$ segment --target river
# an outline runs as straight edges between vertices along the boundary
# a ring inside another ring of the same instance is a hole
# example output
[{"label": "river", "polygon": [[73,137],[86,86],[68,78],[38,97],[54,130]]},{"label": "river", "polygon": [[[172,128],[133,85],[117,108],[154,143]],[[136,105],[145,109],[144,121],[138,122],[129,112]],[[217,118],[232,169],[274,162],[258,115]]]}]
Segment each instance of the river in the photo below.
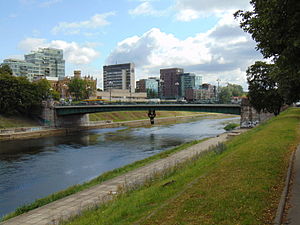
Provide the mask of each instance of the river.
[{"label": "river", "polygon": [[14,141],[0,142],[0,217],[14,210],[21,205],[32,202],[37,199],[66,188],[72,185],[82,183],[96,177],[106,171],[111,170],[150,156],[188,141],[197,140],[217,135],[224,132],[224,122],[233,120],[231,117],[226,119],[204,119],[190,122],[171,125],[155,126],[147,128],[114,128],[90,130],[79,132],[73,135],[56,137],[50,137],[28,140],[18,140]]}]

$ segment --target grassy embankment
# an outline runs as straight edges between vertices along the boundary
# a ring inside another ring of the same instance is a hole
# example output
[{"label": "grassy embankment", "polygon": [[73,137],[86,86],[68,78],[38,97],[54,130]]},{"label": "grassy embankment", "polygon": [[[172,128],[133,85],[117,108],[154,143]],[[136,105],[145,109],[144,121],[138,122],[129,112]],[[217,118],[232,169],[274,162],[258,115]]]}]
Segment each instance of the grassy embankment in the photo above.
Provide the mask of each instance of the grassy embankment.
[{"label": "grassy embankment", "polygon": [[12,128],[21,127],[30,127],[39,126],[38,122],[35,121],[30,118],[19,116],[6,116],[0,115],[0,129]]},{"label": "grassy embankment", "polygon": [[[125,111],[123,112],[106,112],[96,113],[90,114],[90,121],[113,120],[111,121],[118,122],[136,120],[149,119],[146,111]],[[206,113],[191,112],[177,111],[157,111],[156,114],[156,118],[171,117],[186,116],[199,115],[208,114]]]},{"label": "grassy embankment", "polygon": [[273,220],[283,186],[291,152],[295,150],[296,146],[300,141],[300,109],[294,109],[288,110],[277,117],[233,139],[226,144],[226,149],[222,153],[213,151],[191,162],[181,165],[168,174],[163,174],[137,190],[122,194],[113,201],[94,210],[88,211],[68,224],[76,225],[99,224],[123,224],[209,224],[271,224]]}]

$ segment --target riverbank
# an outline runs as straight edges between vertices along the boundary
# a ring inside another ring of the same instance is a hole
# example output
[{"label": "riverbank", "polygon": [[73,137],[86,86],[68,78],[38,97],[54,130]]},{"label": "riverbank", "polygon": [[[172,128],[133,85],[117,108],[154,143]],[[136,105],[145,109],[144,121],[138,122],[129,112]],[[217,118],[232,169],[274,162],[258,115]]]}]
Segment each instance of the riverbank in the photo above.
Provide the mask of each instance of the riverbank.
[{"label": "riverbank", "polygon": [[[165,169],[173,165],[168,161],[173,157],[173,163],[177,164],[183,160],[184,161],[198,154],[198,152],[208,148],[210,146],[220,141],[224,141],[230,134],[227,133],[215,138],[187,143],[180,146],[145,159],[104,174],[90,182],[80,185],[76,185],[62,192],[50,196],[46,199],[42,199],[29,206],[22,207],[15,212],[12,216],[17,216],[23,209],[23,212],[28,211],[28,209],[43,205],[48,201],[52,202],[56,198],[60,198],[66,194],[71,196],[68,197],[82,201],[77,206],[81,208],[81,210],[75,210],[78,213],[85,209],[94,205],[95,201],[88,201],[77,197],[81,196],[85,196],[90,198],[95,197],[90,193],[92,189],[100,190],[103,195],[108,197],[97,197],[98,200],[102,200],[106,198],[110,199],[115,191],[125,185],[136,185],[139,179],[136,175],[132,175],[131,173],[135,174],[139,171],[138,173],[141,179],[142,184],[144,179],[148,179],[160,169]],[[56,201],[25,214],[21,215],[0,224],[18,223],[18,221],[28,224],[48,224],[49,220],[40,223],[37,218],[33,218],[35,213],[45,216],[40,210],[47,209],[47,210],[57,208],[56,203],[60,205],[67,199],[63,197],[63,199]],[[60,214],[62,211],[58,215],[56,210],[54,213],[48,212],[47,213],[52,222],[59,221],[62,219],[69,209],[74,210],[74,208],[64,205],[63,216]],[[72,192],[78,192],[76,198],[74,195],[70,195]],[[199,151],[199,144],[202,146]],[[118,179],[120,182],[115,183]],[[29,215],[29,219],[25,218]],[[99,185],[103,185],[100,188]],[[68,200],[66,201],[72,203]],[[80,190],[84,191],[79,192]],[[72,213],[73,216],[74,211]]]},{"label": "riverbank", "polygon": [[290,157],[300,141],[299,127],[300,123],[300,109],[289,109],[280,115],[249,131],[228,141],[223,147],[218,148],[214,151],[183,165],[179,165],[168,173],[158,172],[156,177],[147,181],[144,186],[120,195],[108,204],[97,206],[97,210],[89,210],[73,220],[69,225],[93,224],[150,224],[255,224],[259,225],[273,223],[277,208],[283,188]]},{"label": "riverbank", "polygon": [[[49,136],[61,136],[84,130],[92,129],[113,128],[125,126],[132,127],[137,127],[142,126],[149,125],[149,118],[147,119],[141,119],[137,120],[127,121],[114,122],[109,120],[103,121],[93,121],[86,126],[74,128],[56,128],[42,127],[24,128],[20,128],[4,129],[0,130],[0,141],[4,141],[20,139],[31,139]],[[155,124],[163,125],[162,124],[183,122],[194,119],[207,117],[216,118],[230,117],[232,115],[228,115],[209,113],[199,113],[195,114],[190,114],[183,116],[178,116],[155,118]]]}]

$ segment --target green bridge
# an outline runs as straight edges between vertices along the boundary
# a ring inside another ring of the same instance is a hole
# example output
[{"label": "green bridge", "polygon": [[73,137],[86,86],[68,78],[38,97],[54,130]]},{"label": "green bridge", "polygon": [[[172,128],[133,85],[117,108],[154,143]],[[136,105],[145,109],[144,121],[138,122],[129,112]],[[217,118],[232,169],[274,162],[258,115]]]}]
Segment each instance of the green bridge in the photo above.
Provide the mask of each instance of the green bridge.
[{"label": "green bridge", "polygon": [[183,111],[204,112],[223,113],[241,115],[241,106],[232,104],[128,104],[126,105],[89,105],[79,106],[73,105],[75,106],[55,106],[54,108],[56,111],[57,116],[62,116],[83,114],[90,113],[102,112],[123,111],[151,111],[155,110],[174,111]]},{"label": "green bridge", "polygon": [[147,111],[150,119],[151,124],[154,124],[154,119],[156,115],[155,111],[159,110],[170,111],[182,111],[205,112],[221,113],[230,114],[241,115],[241,105],[225,104],[113,104],[109,104],[105,105],[84,105],[60,106],[44,107],[43,119],[48,122],[48,126],[61,127],[70,127],[83,126],[89,123],[89,119],[87,115],[90,113],[102,112],[123,111]]}]

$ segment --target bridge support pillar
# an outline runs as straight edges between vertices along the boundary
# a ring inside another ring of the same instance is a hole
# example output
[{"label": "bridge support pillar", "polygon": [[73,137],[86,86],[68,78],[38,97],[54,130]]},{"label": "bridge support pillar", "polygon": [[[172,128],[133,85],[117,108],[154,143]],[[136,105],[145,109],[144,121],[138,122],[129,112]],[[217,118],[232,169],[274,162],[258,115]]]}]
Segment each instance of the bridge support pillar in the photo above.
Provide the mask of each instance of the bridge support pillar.
[{"label": "bridge support pillar", "polygon": [[154,119],[156,116],[155,110],[153,110],[149,109],[148,112],[148,116],[150,119],[150,123],[153,124],[154,124]]}]

